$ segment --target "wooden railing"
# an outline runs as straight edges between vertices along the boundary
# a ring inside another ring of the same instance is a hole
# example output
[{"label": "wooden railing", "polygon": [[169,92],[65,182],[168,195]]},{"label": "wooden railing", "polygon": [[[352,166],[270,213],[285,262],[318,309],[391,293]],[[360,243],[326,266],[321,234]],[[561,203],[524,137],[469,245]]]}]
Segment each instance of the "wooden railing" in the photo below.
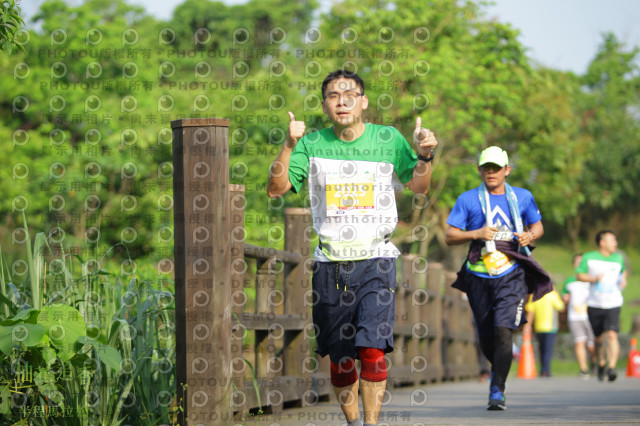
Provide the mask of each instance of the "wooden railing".
[{"label": "wooden railing", "polygon": [[[320,386],[322,377],[312,376],[311,372],[317,372],[317,362],[310,349],[310,336],[314,335],[311,323],[311,304],[312,300],[310,276],[314,261],[310,258],[311,216],[307,209],[293,208],[285,209],[285,251],[244,244],[244,210],[232,208],[239,203],[244,205],[244,189],[242,185],[232,185],[231,190],[232,219],[235,225],[232,232],[233,250],[232,286],[234,299],[233,304],[233,381],[235,385],[231,398],[231,403],[237,416],[257,408],[273,413],[281,410],[286,403],[297,405],[315,401],[318,395],[327,393],[327,385]],[[254,303],[250,304],[248,294],[254,294]],[[253,280],[246,279],[253,274]]]},{"label": "wooden railing", "polygon": [[[207,425],[229,424],[251,412],[276,413],[286,407],[309,405],[333,397],[329,376],[329,358],[317,359],[313,351],[314,328],[311,319],[312,294],[311,277],[314,261],[311,257],[312,222],[309,209],[289,208],[284,211],[284,251],[246,244],[244,186],[228,184],[228,119],[187,119],[171,122],[174,133],[174,177],[177,370],[178,392],[183,412],[180,424]],[[449,287],[456,275],[414,254],[404,254],[398,260],[398,282],[396,288],[395,350],[386,356],[389,369],[388,387],[425,384],[447,380],[460,380],[476,376],[479,370],[476,354],[470,310],[461,293]]]}]

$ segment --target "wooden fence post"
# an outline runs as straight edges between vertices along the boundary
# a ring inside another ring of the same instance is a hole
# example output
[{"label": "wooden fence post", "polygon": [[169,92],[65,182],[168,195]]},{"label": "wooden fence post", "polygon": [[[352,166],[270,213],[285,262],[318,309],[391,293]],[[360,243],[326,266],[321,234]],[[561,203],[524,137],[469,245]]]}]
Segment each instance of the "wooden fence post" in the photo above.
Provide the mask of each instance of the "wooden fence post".
[{"label": "wooden fence post", "polygon": [[247,300],[246,292],[244,292],[245,276],[248,266],[244,256],[244,245],[246,234],[244,223],[245,219],[246,198],[244,194],[245,189],[244,185],[230,184],[230,191],[231,248],[231,291],[233,324],[231,346],[231,361],[232,377],[234,388],[231,398],[232,411],[240,412],[236,417],[241,417],[248,411],[245,406],[246,398],[244,391],[245,372],[247,368],[243,354],[244,337],[246,330],[241,322]]},{"label": "wooden fence post", "polygon": [[427,353],[427,357],[429,364],[429,382],[437,382],[441,381],[443,377],[442,356],[442,341],[443,337],[442,316],[442,301],[443,265],[440,263],[433,262],[428,264],[427,277],[427,289],[428,301],[423,312],[423,316],[429,329],[429,340]]},{"label": "wooden fence post", "polygon": [[[302,255],[302,261],[295,265],[285,265],[284,292],[285,297],[284,306],[284,314],[291,315],[301,315],[305,325],[311,323],[311,313],[309,308],[305,308],[305,294],[311,287],[310,274],[306,270],[309,266],[309,261],[311,254],[312,219],[310,210],[302,208],[286,208],[284,213],[285,221],[285,250]],[[309,342],[304,339],[303,330],[287,330],[285,334],[284,375],[298,378],[296,385],[304,394],[311,386],[309,373],[303,368],[305,361],[310,352]],[[306,402],[301,399],[297,404],[301,405]]]},{"label": "wooden fence post", "polygon": [[183,410],[179,424],[216,425],[230,424],[232,420],[229,398],[231,394],[231,316],[230,233],[228,119],[205,118],[176,120],[171,122],[173,133],[174,197],[174,246],[175,268],[177,396]]},{"label": "wooden fence post", "polygon": [[[406,329],[409,323],[409,310],[411,307],[410,300],[411,294],[409,290],[409,272],[405,266],[407,255],[401,255],[401,272],[402,280],[396,284],[395,297],[396,304],[395,308],[396,316],[394,326],[394,350],[392,354],[393,365],[397,367],[400,366],[405,366],[406,354],[410,337],[406,336]],[[403,374],[398,381],[402,384],[402,380],[405,375]],[[396,379],[393,384],[395,386]]]},{"label": "wooden fence post", "polygon": [[407,285],[406,292],[411,298],[407,312],[408,316],[408,323],[411,327],[411,332],[410,337],[405,338],[406,358],[406,363],[409,367],[409,378],[415,378],[415,384],[419,383],[423,379],[422,374],[425,371],[418,368],[420,373],[414,371],[414,367],[419,358],[424,355],[420,352],[422,332],[421,332],[424,327],[420,322],[420,315],[421,305],[413,303],[414,297],[419,290],[419,275],[415,270],[416,262],[420,260],[417,254],[407,254],[402,257],[403,276],[407,276],[403,280]]}]

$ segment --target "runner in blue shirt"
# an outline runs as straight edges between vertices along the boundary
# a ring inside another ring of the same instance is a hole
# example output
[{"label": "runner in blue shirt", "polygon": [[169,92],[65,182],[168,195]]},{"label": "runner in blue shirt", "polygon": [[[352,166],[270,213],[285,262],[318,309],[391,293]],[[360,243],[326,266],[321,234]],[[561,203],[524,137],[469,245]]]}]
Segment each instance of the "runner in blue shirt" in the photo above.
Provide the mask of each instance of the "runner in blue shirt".
[{"label": "runner in blue shirt", "polygon": [[511,170],[507,153],[498,147],[492,146],[481,152],[478,170],[483,183],[480,187],[466,192],[459,196],[447,220],[449,227],[446,234],[446,244],[455,245],[471,242],[469,254],[454,286],[466,292],[478,327],[481,349],[492,365],[488,410],[506,410],[506,403],[504,394],[506,379],[512,363],[512,332],[526,322],[524,307],[529,289],[525,279],[525,262],[528,266],[534,261],[528,260],[529,244],[542,236],[544,232],[540,213],[530,192],[522,188],[512,187],[505,182]]}]

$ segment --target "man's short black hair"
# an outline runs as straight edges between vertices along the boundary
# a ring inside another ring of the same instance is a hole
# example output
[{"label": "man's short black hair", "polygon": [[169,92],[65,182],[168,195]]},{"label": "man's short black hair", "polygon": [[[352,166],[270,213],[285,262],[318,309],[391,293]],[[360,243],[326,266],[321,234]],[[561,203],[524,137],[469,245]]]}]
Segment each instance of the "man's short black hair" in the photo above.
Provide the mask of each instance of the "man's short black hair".
[{"label": "man's short black hair", "polygon": [[607,230],[602,230],[597,233],[595,239],[596,244],[599,248],[600,244],[601,239],[602,241],[603,236],[607,234],[611,234],[615,236],[615,234],[613,230],[611,230],[605,229]]},{"label": "man's short black hair", "polygon": [[351,79],[355,81],[358,86],[362,89],[362,94],[364,94],[365,88],[363,80],[354,72],[346,70],[341,69],[334,71],[327,75],[324,80],[321,87],[323,101],[326,96],[326,88],[328,84],[332,81],[340,78]]}]

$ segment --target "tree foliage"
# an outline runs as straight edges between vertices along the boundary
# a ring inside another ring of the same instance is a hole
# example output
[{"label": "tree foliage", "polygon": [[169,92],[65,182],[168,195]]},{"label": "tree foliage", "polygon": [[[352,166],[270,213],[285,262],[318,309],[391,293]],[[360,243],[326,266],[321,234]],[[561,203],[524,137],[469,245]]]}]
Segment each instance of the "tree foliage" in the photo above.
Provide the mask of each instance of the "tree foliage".
[{"label": "tree foliage", "polygon": [[[584,208],[592,213],[584,218],[587,225],[600,226],[604,223],[610,223],[613,217],[630,227],[629,231],[637,231],[637,207],[640,203],[636,182],[640,177],[640,145],[638,140],[640,128],[638,121],[640,117],[640,69],[638,65],[638,46],[627,52],[622,43],[612,34],[605,34],[604,39],[595,57],[581,81],[588,95],[581,106],[584,116],[583,129],[594,141],[592,149],[584,155],[585,172],[581,181],[581,189],[585,196]],[[629,235],[634,235],[638,232],[630,232]]]},{"label": "tree foliage", "polygon": [[[483,4],[469,1],[343,0],[321,15],[316,0],[292,3],[282,0],[254,1],[232,6],[210,0],[187,0],[177,7],[170,22],[161,22],[122,0],[88,0],[76,7],[59,0],[49,0],[42,5],[22,54],[0,57],[0,67],[8,77],[0,81],[0,137],[11,142],[0,145],[0,162],[7,184],[0,187],[1,234],[10,239],[15,227],[15,212],[25,211],[33,224],[63,230],[74,244],[100,251],[126,241],[135,257],[158,259],[172,256],[172,212],[163,203],[172,196],[170,120],[189,117],[229,117],[231,182],[246,185],[248,242],[277,246],[283,243],[269,232],[271,226],[281,226],[282,207],[309,205],[306,193],[287,195],[284,200],[267,200],[265,188],[268,166],[281,147],[290,110],[306,122],[309,132],[329,125],[321,110],[320,82],[327,73],[337,68],[354,69],[364,78],[370,106],[366,116],[368,121],[395,126],[409,139],[418,115],[440,140],[429,198],[414,195],[405,190],[398,199],[401,221],[394,239],[406,249],[425,253],[430,245],[442,243],[446,218],[458,194],[479,184],[475,162],[481,149],[494,144],[508,149],[514,170],[509,182],[532,189],[547,224],[562,231],[560,235],[576,240],[616,214],[635,218],[638,196],[633,187],[639,173],[637,48],[629,49],[608,34],[585,76],[532,66],[513,26],[484,18]],[[429,231],[426,236],[414,230],[424,224]]]},{"label": "tree foliage", "polygon": [[20,50],[24,51],[19,35],[24,25],[24,21],[21,15],[21,8],[16,4],[15,0],[2,0],[0,3],[0,49],[6,52],[11,53],[16,47]]}]

